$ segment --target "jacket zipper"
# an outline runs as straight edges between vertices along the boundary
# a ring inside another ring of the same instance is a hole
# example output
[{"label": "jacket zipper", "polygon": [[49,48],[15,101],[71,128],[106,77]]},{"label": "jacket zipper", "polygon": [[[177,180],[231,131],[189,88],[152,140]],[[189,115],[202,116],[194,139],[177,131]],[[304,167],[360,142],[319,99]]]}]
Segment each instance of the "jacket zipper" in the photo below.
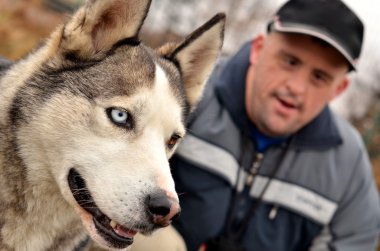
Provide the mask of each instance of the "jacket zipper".
[{"label": "jacket zipper", "polygon": [[256,154],[255,159],[251,167],[248,172],[248,175],[246,176],[245,183],[246,187],[251,187],[253,183],[255,176],[257,175],[260,168],[261,167],[264,156],[264,154],[259,152],[259,153]]},{"label": "jacket zipper", "polygon": [[[263,153],[257,153],[255,157],[255,159],[250,169],[249,170],[248,174],[246,177],[245,182],[246,188],[251,188],[253,184],[255,176],[257,175],[260,168],[261,167],[264,156]],[[270,220],[274,220],[276,218],[278,210],[278,205],[274,205],[276,206],[273,206],[269,213],[268,217]]]}]

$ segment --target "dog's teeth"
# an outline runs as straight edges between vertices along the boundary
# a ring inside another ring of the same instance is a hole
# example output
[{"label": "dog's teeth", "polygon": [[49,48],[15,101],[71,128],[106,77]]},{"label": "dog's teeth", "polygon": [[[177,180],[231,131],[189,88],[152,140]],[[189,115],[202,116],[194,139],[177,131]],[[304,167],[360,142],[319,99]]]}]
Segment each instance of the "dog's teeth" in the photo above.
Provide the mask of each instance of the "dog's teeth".
[{"label": "dog's teeth", "polygon": [[114,220],[112,220],[110,221],[110,225],[112,228],[116,228],[117,224]]}]

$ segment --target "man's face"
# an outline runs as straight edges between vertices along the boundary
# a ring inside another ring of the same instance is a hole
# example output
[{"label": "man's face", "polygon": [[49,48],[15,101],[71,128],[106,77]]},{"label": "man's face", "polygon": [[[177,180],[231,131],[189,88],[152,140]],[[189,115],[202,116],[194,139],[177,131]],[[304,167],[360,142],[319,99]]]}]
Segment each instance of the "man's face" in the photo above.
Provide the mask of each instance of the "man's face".
[{"label": "man's face", "polygon": [[305,35],[273,32],[266,37],[260,36],[253,42],[250,57],[250,66],[247,74],[246,91],[246,108],[248,116],[261,132],[270,136],[284,136],[295,132],[315,118],[327,104],[331,100],[338,95],[347,87],[348,83],[346,76],[348,69],[348,64],[342,55],[335,49],[309,36]]}]

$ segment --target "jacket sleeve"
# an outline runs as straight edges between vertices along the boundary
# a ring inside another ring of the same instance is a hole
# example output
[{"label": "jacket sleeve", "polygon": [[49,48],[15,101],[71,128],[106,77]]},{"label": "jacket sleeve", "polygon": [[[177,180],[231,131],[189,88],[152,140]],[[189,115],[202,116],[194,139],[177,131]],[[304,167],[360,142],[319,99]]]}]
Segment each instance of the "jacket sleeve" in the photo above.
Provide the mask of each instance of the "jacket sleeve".
[{"label": "jacket sleeve", "polygon": [[218,234],[223,227],[229,206],[229,202],[231,194],[231,189],[225,180],[219,176],[200,168],[199,164],[187,159],[181,157],[175,154],[171,160],[172,172],[176,187],[176,191],[181,195],[179,197],[182,210],[181,215],[177,220],[173,221],[173,225],[177,231],[181,234],[187,245],[187,250],[198,250],[202,243]]},{"label": "jacket sleeve", "polygon": [[329,250],[338,251],[367,251],[376,250],[378,240],[380,231],[380,210],[379,195],[373,179],[371,165],[366,153],[363,148],[358,157],[351,176],[351,181],[347,187],[344,195],[339,204],[338,209],[330,225],[325,228],[321,235],[310,250],[315,251]]}]

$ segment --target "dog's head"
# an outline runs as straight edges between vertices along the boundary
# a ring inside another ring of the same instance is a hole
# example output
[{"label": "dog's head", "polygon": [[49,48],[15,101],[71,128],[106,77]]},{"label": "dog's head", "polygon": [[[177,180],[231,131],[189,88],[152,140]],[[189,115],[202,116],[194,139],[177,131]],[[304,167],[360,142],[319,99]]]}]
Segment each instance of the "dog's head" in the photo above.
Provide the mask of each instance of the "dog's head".
[{"label": "dog's head", "polygon": [[40,51],[45,59],[39,68],[32,74],[18,92],[12,106],[11,119],[17,131],[21,154],[32,166],[28,172],[36,174],[31,182],[41,182],[41,177],[53,176],[66,201],[76,208],[92,238],[107,248],[124,248],[130,245],[136,232],[149,233],[157,228],[168,225],[180,210],[168,162],[178,143],[185,133],[185,120],[200,98],[207,77],[210,73],[222,45],[225,15],[219,14],[179,43],[165,45],[157,50],[146,47],[139,41],[138,34],[149,8],[150,0],[89,0],[73,17],[70,21],[55,32],[48,43]]}]

